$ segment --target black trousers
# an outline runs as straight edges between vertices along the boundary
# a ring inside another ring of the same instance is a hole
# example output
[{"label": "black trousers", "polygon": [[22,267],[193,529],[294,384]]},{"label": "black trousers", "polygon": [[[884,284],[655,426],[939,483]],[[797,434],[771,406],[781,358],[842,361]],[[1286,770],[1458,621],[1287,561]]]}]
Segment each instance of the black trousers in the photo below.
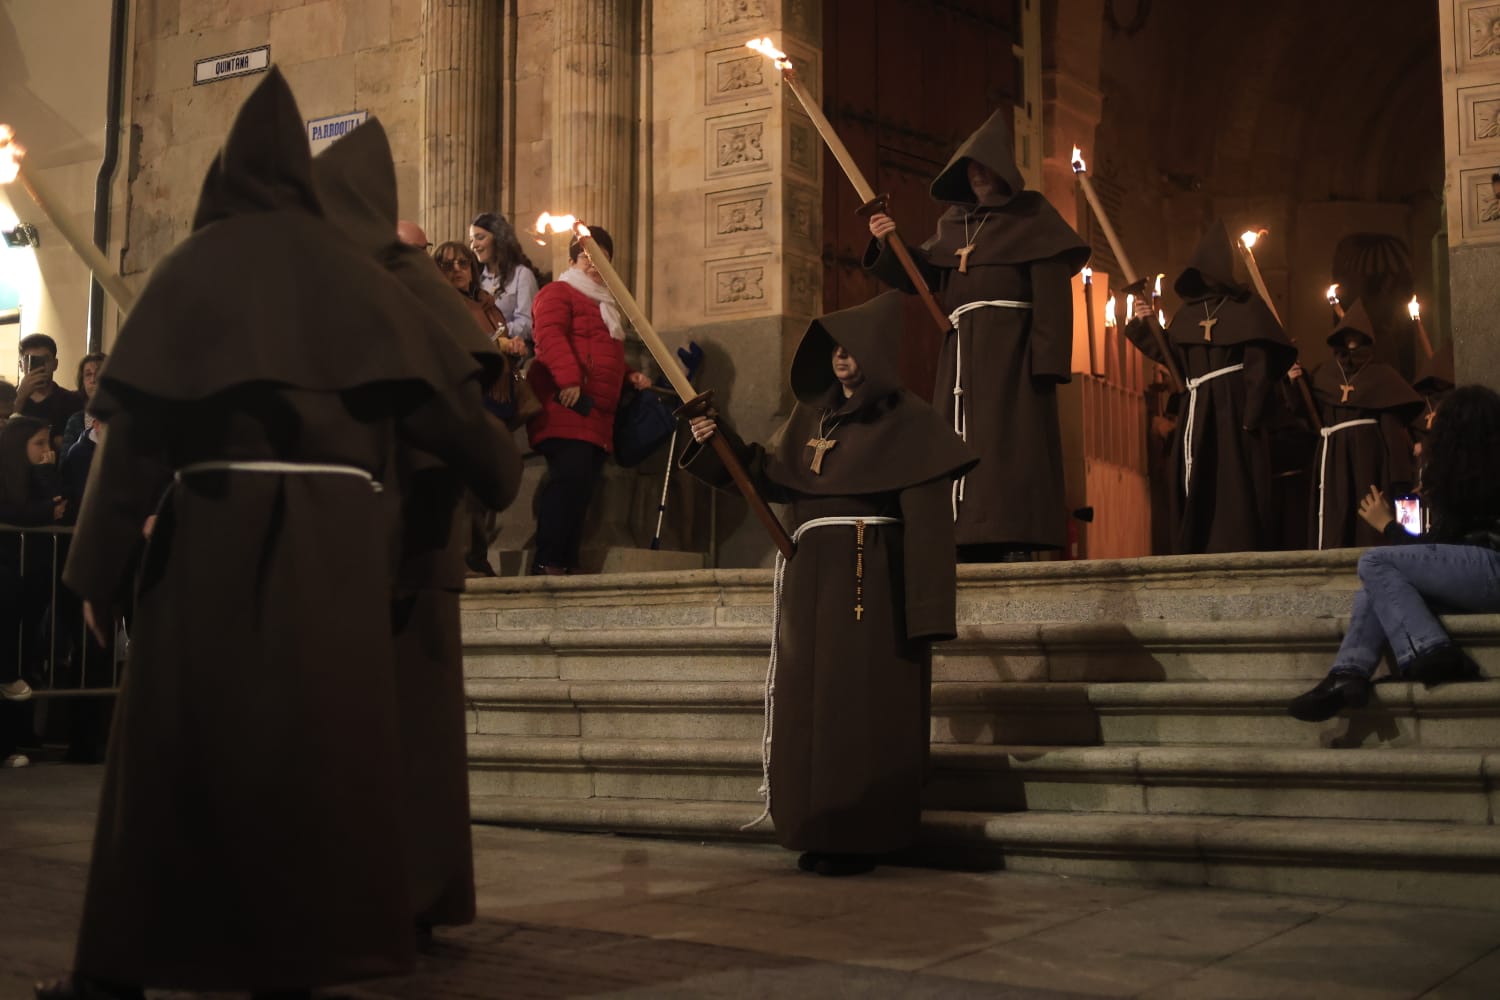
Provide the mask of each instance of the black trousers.
[{"label": "black trousers", "polygon": [[549,474],[537,493],[536,563],[542,566],[572,569],[577,567],[585,517],[599,480],[606,455],[603,449],[589,442],[565,439],[548,439],[537,444],[534,449],[546,459]]}]

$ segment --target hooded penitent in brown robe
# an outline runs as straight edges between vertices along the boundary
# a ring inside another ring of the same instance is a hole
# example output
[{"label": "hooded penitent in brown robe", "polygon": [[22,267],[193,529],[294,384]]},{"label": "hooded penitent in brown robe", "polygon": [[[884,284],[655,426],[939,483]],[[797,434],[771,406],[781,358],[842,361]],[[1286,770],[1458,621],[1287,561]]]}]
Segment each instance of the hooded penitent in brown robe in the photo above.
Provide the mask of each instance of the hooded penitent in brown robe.
[{"label": "hooded penitent in brown robe", "polygon": [[1452,392],[1456,385],[1455,378],[1453,344],[1451,339],[1424,361],[1420,367],[1413,388],[1425,398],[1424,409],[1412,427],[1412,434],[1420,441],[1430,430],[1438,407]]},{"label": "hooded penitent in brown robe", "polygon": [[[1276,534],[1267,410],[1281,404],[1277,384],[1297,355],[1271,310],[1248,287],[1235,281],[1233,247],[1222,223],[1215,223],[1203,237],[1190,263],[1173,285],[1184,304],[1169,323],[1166,339],[1189,391],[1182,405],[1168,463],[1171,478],[1170,515],[1174,526],[1173,551],[1180,553],[1254,551],[1275,548]],[[1149,358],[1161,362],[1160,351],[1145,319],[1133,318],[1124,332]]]},{"label": "hooded penitent in brown robe", "polygon": [[[1067,516],[1056,384],[1070,381],[1073,331],[1071,277],[1088,261],[1088,248],[1039,192],[1027,191],[1015,163],[1007,112],[997,112],[962,145],[930,187],[934,199],[951,205],[938,222],[937,233],[912,254],[927,282],[950,313],[970,304],[989,301],[1013,303],[965,311],[943,343],[933,404],[949,425],[958,428],[982,460],[956,496],[956,537],[965,561],[994,560],[1005,552],[1060,548],[1066,541]],[[886,243],[872,240],[864,265],[891,286],[914,293],[915,289]],[[999,190],[979,204],[966,176],[970,159],[987,167],[999,178]],[[972,245],[963,271],[958,251]]]},{"label": "hooded penitent in brown robe", "polygon": [[[396,655],[396,678],[402,734],[402,759],[406,782],[410,888],[416,919],[425,925],[471,922],[475,909],[468,789],[463,665],[459,623],[459,596],[464,587],[465,523],[456,523],[464,482],[442,459],[413,447],[401,447],[396,454],[394,484],[402,505],[395,601],[392,610]],[[373,118],[317,156],[312,167],[325,214],[360,249],[374,256],[431,314],[451,345],[485,365],[487,378],[504,377],[504,360],[426,253],[397,240],[397,186],[390,147],[383,126]],[[493,420],[473,424],[474,443],[493,450],[512,482],[518,482],[522,465],[511,435]]]},{"label": "hooded penitent in brown robe", "polygon": [[[955,636],[955,566],[950,487],[954,477],[973,466],[973,455],[930,406],[900,387],[897,363],[901,325],[899,294],[892,292],[812,322],[795,356],[789,378],[798,401],[772,452],[732,440],[762,492],[772,501],[789,503],[792,532],[819,518],[899,518],[900,524],[867,523],[862,536],[862,580],[856,575],[861,557],[860,530],[849,524],[806,527],[784,571],[776,643],[769,771],[769,804],[778,840],[786,848],[818,853],[874,855],[910,845],[917,832],[929,729],[930,643]],[[865,380],[847,400],[830,366],[834,346],[842,345],[858,363]],[[684,467],[718,486],[728,481],[711,450],[694,445],[683,456]],[[814,473],[815,440],[834,441]]]},{"label": "hooded penitent in brown robe", "polygon": [[404,288],[321,217],[300,111],[274,67],[244,104],[206,180],[191,235],[155,267],[104,368],[92,408],[107,424],[84,499],[64,580],[104,615],[130,583],[128,572],[148,514],[158,514],[136,578],[131,656],[116,713],[76,959],[76,975],[109,982],[197,990],[278,990],[402,973],[414,960],[412,889],[406,862],[401,728],[390,619],[400,498],[374,488],[390,481],[402,448],[415,446],[440,458],[497,507],[511,499],[515,473],[493,447],[474,380],[481,368]]},{"label": "hooded penitent in brown robe", "polygon": [[[1423,398],[1389,365],[1373,360],[1373,330],[1362,304],[1356,300],[1327,341],[1335,354],[1312,375],[1311,387],[1324,425],[1322,441],[1311,476],[1314,489],[1310,504],[1312,517],[1309,547],[1332,548],[1381,544],[1383,537],[1358,516],[1358,504],[1372,485],[1392,496],[1391,483],[1410,485],[1415,471],[1409,427],[1423,409]],[[1359,343],[1351,350],[1347,345],[1351,336]],[[1351,421],[1374,422],[1344,426]]]}]

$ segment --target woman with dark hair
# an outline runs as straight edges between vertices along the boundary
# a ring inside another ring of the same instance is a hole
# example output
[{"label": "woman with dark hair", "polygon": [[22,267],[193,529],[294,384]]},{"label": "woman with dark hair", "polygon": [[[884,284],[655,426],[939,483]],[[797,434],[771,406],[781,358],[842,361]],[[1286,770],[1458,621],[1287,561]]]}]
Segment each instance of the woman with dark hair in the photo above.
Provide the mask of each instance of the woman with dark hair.
[{"label": "woman with dark hair", "polygon": [[[527,377],[543,409],[527,425],[531,446],[547,460],[548,475],[538,492],[533,574],[565,575],[577,568],[585,515],[606,456],[611,450],[615,413],[626,381],[641,391],[650,387],[650,378],[627,367],[624,352],[624,329],[619,309],[575,236],[569,247],[570,267],[538,295],[535,305],[535,360]],[[598,251],[612,256],[612,236],[600,226],[589,227]]]},{"label": "woman with dark hair", "polygon": [[69,417],[63,432],[63,439],[60,455],[66,455],[68,451],[85,433],[93,428],[94,420],[86,414],[87,403],[92,400],[97,389],[99,374],[107,357],[104,353],[94,352],[85,355],[79,362],[76,378],[77,391],[84,397],[84,408]]},{"label": "woman with dark hair", "polygon": [[[50,424],[38,418],[18,416],[0,423],[0,523],[22,527],[39,527],[57,523],[67,515],[68,502],[60,496],[56,483],[55,460],[50,441]],[[23,580],[20,535],[8,531],[0,536],[0,697],[18,702],[31,698],[31,686],[21,677],[16,636],[23,622],[29,627],[46,608],[46,587],[35,586],[36,580]],[[2,727],[5,731],[0,757],[7,757],[6,766],[15,766],[8,758],[14,748],[11,720],[6,719]],[[37,575],[28,571],[27,578]]]},{"label": "woman with dark hair", "polygon": [[485,212],[475,217],[469,229],[469,244],[483,269],[475,273],[484,291],[493,298],[503,316],[510,335],[529,344],[532,340],[533,320],[532,304],[538,291],[538,283],[530,262],[517,237],[513,226],[500,214]]},{"label": "woman with dark hair", "polygon": [[1392,545],[1370,549],[1359,558],[1358,571],[1363,587],[1356,593],[1350,623],[1330,673],[1319,684],[1290,703],[1289,714],[1304,721],[1324,721],[1346,707],[1360,707],[1368,702],[1370,682],[1385,644],[1391,649],[1396,675],[1432,686],[1446,681],[1476,678],[1477,669],[1446,633],[1428,602],[1445,609],[1471,613],[1500,611],[1500,481],[1493,473],[1500,464],[1500,395],[1480,385],[1456,389],[1440,406],[1423,450],[1421,496],[1430,514],[1430,531],[1414,537],[1401,528],[1381,491],[1373,485],[1360,504],[1360,516]]}]

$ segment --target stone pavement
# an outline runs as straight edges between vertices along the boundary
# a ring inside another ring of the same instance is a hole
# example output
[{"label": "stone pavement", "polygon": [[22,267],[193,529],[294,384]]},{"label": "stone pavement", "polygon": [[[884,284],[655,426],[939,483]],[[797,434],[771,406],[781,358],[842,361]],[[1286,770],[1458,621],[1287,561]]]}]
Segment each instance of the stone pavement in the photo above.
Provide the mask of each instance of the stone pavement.
[{"label": "stone pavement", "polygon": [[[1492,998],[1500,996],[1500,914],[1225,891],[1170,888],[1009,873],[887,868],[860,879],[830,880],[796,872],[791,854],[764,845],[714,844],[480,827],[474,831],[481,920],[471,927],[443,932],[415,975],[328,993],[363,1000],[469,998],[827,997],[1188,998]],[[67,970],[85,878],[100,767],[49,765],[0,773],[0,1000],[29,998],[31,981]]]}]

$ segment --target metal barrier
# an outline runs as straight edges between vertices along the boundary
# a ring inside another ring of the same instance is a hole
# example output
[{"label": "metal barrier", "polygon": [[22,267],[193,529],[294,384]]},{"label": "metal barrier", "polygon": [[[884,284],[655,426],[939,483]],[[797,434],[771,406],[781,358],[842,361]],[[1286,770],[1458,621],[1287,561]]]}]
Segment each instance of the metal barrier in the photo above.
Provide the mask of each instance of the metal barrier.
[{"label": "metal barrier", "polygon": [[[118,629],[108,646],[101,647],[89,632],[83,619],[82,601],[62,584],[61,575],[73,529],[69,527],[22,527],[0,524],[0,603],[5,604],[0,622],[0,640],[6,647],[0,654],[0,675],[18,675],[31,686],[36,697],[113,695],[117,693],[127,644],[123,628]],[[13,652],[15,663],[5,663]]]}]

